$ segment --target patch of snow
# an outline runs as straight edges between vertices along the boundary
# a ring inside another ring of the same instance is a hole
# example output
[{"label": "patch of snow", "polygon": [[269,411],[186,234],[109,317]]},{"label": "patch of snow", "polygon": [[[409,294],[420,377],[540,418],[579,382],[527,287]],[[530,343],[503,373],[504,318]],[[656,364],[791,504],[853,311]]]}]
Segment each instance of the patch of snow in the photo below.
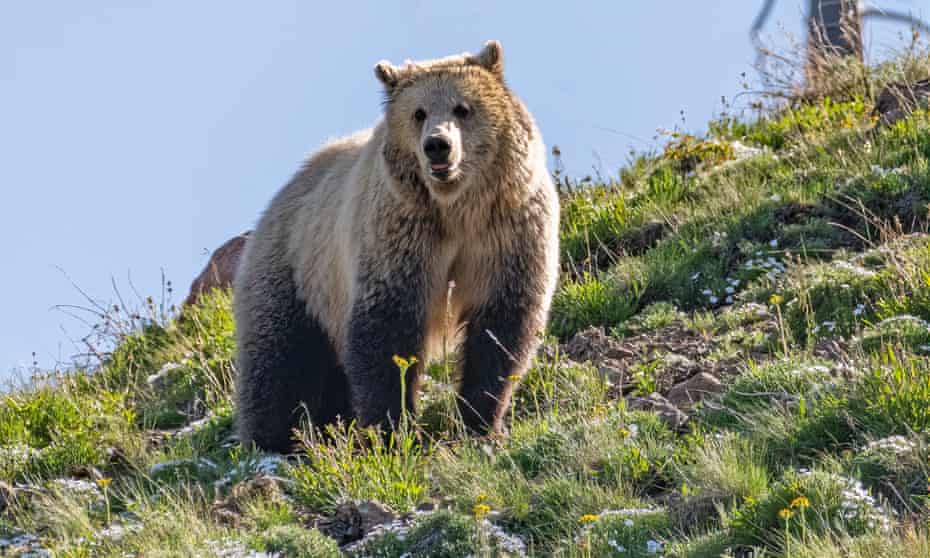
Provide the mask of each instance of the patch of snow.
[{"label": "patch of snow", "polygon": [[198,468],[211,469],[216,469],[217,467],[216,463],[206,458],[200,458],[196,459],[178,459],[161,462],[154,464],[150,469],[149,474],[153,476],[165,470],[185,465],[193,465]]},{"label": "patch of snow", "polygon": [[275,553],[261,552],[249,549],[242,542],[237,540],[226,539],[224,540],[208,540],[204,543],[211,549],[209,550],[213,553],[208,556],[214,556],[218,558],[283,558],[282,553]]},{"label": "patch of snow", "polygon": [[81,479],[65,478],[59,478],[51,481],[56,487],[67,492],[82,494],[92,494],[96,495],[98,492],[98,486],[93,482]]},{"label": "patch of snow", "polygon": [[742,160],[758,156],[764,153],[764,149],[751,146],[744,144],[737,140],[735,140],[730,142],[736,160]]},{"label": "patch of snow", "polygon": [[172,371],[180,367],[180,365],[176,363],[165,363],[158,371],[153,374],[148,376],[146,380],[147,384],[151,386],[153,385],[166,376]]}]

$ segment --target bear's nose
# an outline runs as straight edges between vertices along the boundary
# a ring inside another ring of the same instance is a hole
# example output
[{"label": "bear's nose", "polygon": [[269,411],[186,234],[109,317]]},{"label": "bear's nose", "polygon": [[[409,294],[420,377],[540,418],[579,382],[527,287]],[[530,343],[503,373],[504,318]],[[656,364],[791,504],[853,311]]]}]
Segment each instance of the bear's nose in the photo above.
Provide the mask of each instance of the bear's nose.
[{"label": "bear's nose", "polygon": [[436,163],[442,163],[448,160],[451,149],[451,145],[449,141],[440,136],[432,136],[427,138],[423,145],[424,152],[431,162]]}]

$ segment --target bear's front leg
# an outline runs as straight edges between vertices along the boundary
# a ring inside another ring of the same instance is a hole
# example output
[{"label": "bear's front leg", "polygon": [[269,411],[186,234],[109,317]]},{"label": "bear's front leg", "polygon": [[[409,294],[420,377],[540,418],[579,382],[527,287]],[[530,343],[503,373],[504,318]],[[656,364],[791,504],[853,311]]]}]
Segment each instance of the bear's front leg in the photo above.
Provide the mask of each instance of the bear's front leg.
[{"label": "bear's front leg", "polygon": [[539,342],[537,333],[544,324],[547,305],[544,271],[537,271],[532,258],[517,255],[501,267],[502,273],[496,282],[497,288],[486,302],[468,316],[467,331],[463,349],[464,364],[460,400],[460,410],[466,426],[471,430],[480,433],[501,431],[503,417],[509,405],[510,395],[516,381],[528,368]]},{"label": "bear's front leg", "polygon": [[426,309],[426,283],[421,259],[408,256],[395,260],[403,263],[403,268],[377,274],[373,270],[363,268],[360,273],[357,296],[353,306],[349,327],[345,367],[354,410],[361,426],[382,426],[390,428],[398,424],[401,416],[402,403],[407,412],[413,412],[416,400],[417,378],[423,362],[415,362],[405,373],[404,391],[401,387],[401,371],[394,359],[395,355],[405,358],[415,356],[422,361]]}]

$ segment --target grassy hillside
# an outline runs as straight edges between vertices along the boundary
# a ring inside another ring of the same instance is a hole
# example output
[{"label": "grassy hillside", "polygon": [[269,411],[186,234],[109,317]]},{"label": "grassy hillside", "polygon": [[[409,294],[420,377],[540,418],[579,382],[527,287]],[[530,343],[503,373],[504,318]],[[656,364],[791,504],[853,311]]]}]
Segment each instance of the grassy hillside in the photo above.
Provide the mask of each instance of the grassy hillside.
[{"label": "grassy hillside", "polygon": [[232,437],[233,323],[228,292],[216,292],[182,315],[131,329],[110,326],[135,321],[119,308],[101,318],[118,343],[93,372],[75,370],[44,375],[0,399],[0,553],[66,556],[566,556],[661,556],[930,557],[930,238],[925,233],[930,201],[930,115],[920,111],[893,125],[876,129],[869,84],[837,99],[811,99],[751,123],[725,118],[710,124],[707,138],[676,134],[663,152],[637,158],[616,180],[575,182],[561,177],[563,273],[544,347],[514,397],[507,439],[474,439],[463,435],[455,413],[452,360],[430,364],[419,414],[388,439],[349,426],[301,433],[302,455],[287,459],[251,452]]}]

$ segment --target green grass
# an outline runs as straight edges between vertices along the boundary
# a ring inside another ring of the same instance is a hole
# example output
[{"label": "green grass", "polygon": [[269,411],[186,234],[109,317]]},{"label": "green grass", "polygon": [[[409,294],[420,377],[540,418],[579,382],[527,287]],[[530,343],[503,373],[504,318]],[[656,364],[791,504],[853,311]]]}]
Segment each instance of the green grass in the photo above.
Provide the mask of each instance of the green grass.
[{"label": "green grass", "polygon": [[[107,448],[123,443],[134,430],[134,411],[127,406],[121,394],[96,388],[93,381],[81,371],[69,374],[57,374],[36,385],[5,396],[0,402],[0,447],[4,448],[0,456],[0,478],[10,481],[23,480],[31,476],[50,477],[65,474],[73,464],[101,466],[108,462]],[[125,445],[124,450],[136,451],[139,444],[133,441]]]},{"label": "green grass", "polygon": [[309,433],[303,442],[306,461],[289,469],[288,473],[294,482],[292,490],[296,499],[314,509],[333,512],[338,504],[347,501],[373,499],[386,504],[399,511],[410,511],[427,496],[426,463],[430,456],[430,449],[422,445],[414,433],[405,426],[389,434],[372,431],[361,431],[351,426],[344,428],[337,425],[327,427],[325,433]]},{"label": "green grass", "polygon": [[[876,87],[897,77],[926,73],[926,53],[838,80],[833,97],[811,97],[752,121],[722,117],[704,137],[675,132],[665,150],[636,157],[614,178],[573,185],[562,176],[562,272],[543,349],[515,392],[505,437],[468,437],[456,412],[454,358],[429,364],[420,413],[391,435],[346,425],[300,434],[303,451],[284,463],[241,446],[233,436],[234,325],[228,292],[214,292],[182,315],[159,316],[142,328],[124,307],[104,316],[112,347],[94,368],[49,373],[0,397],[0,553],[14,554],[37,544],[60,556],[238,555],[253,550],[293,556],[735,556],[754,548],[757,556],[922,558],[930,553],[925,517],[930,516],[930,260],[930,115],[920,112],[892,126],[875,129],[869,110]],[[723,393],[695,407],[683,428],[671,428],[655,412],[631,410],[628,395],[667,389],[665,355],[687,354],[700,370],[720,373]],[[574,362],[563,344],[594,325],[632,354],[624,363]],[[393,509],[397,523],[345,548],[337,544],[352,524],[351,510],[370,502]],[[601,376],[605,363],[626,373],[624,378]],[[761,150],[742,161],[738,143]]]}]

